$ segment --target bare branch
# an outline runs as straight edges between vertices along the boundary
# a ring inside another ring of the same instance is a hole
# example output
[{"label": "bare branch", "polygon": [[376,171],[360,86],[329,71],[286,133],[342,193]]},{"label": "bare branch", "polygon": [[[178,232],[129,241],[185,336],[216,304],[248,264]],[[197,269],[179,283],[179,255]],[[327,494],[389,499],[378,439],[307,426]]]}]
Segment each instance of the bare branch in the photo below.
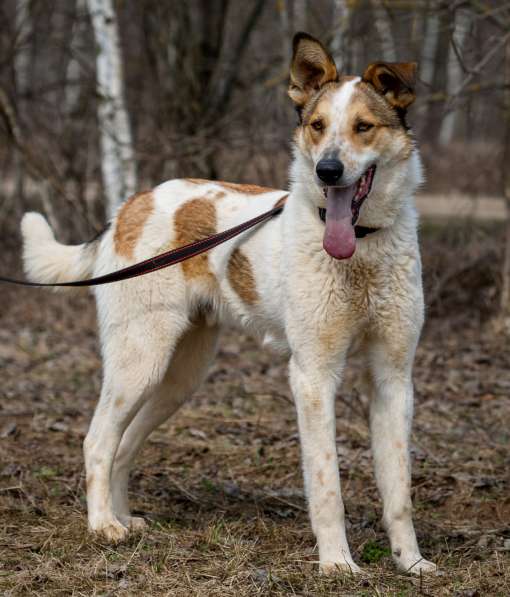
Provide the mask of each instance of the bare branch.
[{"label": "bare branch", "polygon": [[485,67],[510,39],[510,30],[507,34],[500,38],[498,42],[492,46],[491,50],[479,61],[479,63],[469,70],[469,74],[455,91],[449,98],[445,110],[446,113],[455,109],[459,97],[470,84],[475,77],[481,74],[481,73]]}]

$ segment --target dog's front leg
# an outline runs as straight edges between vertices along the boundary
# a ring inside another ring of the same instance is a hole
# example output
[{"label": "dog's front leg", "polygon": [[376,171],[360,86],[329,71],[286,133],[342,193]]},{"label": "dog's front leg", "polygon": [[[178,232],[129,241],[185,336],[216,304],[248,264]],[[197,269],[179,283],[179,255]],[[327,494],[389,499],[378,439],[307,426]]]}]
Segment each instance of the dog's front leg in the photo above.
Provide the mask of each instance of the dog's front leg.
[{"label": "dog's front leg", "polygon": [[341,495],[336,448],[336,424],[334,402],[337,384],[333,376],[325,371],[321,373],[317,369],[307,365],[308,359],[301,359],[293,356],[290,363],[290,381],[296,404],[303,463],[305,487],[313,532],[317,538],[321,571],[328,573],[339,571],[355,573],[360,571],[351,556],[345,533],[344,508]]},{"label": "dog's front leg", "polygon": [[409,450],[409,438],[413,412],[413,387],[411,373],[415,346],[415,342],[409,342],[408,350],[395,349],[391,342],[378,342],[371,347],[371,363],[372,391],[370,413],[370,423],[373,454],[377,484],[383,501],[383,524],[389,535],[393,558],[399,569],[416,574],[435,571],[436,565],[422,558],[417,542],[412,517],[410,457]]}]

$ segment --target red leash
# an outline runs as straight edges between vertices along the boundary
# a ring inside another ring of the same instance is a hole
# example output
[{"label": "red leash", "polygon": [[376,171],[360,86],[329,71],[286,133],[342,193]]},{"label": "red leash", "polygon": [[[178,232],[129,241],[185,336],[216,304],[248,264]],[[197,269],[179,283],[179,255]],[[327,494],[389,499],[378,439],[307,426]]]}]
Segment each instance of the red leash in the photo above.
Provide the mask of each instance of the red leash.
[{"label": "red leash", "polygon": [[114,272],[90,279],[71,282],[55,283],[40,283],[28,282],[0,276],[0,281],[19,285],[35,287],[76,287],[95,286],[129,279],[160,270],[201,254],[225,242],[280,213],[288,196],[284,196],[277,202],[273,208],[251,219],[232,228],[186,245],[166,252]]}]

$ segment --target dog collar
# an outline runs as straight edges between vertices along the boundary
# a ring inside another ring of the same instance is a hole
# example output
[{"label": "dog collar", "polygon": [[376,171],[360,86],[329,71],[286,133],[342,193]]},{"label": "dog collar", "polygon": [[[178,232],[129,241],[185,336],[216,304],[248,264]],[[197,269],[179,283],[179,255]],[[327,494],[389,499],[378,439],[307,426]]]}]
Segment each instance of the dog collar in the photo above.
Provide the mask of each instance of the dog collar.
[{"label": "dog collar", "polygon": [[[368,235],[377,231],[381,229],[377,228],[374,228],[356,225],[355,228],[355,234],[356,238],[363,238]],[[324,223],[326,219],[326,208],[318,208],[319,216]]]}]

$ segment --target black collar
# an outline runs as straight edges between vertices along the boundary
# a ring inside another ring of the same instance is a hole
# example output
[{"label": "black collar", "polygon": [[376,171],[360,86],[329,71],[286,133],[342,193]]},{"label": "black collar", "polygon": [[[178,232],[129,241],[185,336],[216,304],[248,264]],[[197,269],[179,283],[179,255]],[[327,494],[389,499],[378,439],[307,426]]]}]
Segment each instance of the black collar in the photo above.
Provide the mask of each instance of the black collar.
[{"label": "black collar", "polygon": [[[378,228],[374,228],[356,225],[355,228],[355,234],[356,238],[363,238],[366,236],[379,230]],[[326,219],[326,208],[318,208],[320,218],[324,223]]]}]

